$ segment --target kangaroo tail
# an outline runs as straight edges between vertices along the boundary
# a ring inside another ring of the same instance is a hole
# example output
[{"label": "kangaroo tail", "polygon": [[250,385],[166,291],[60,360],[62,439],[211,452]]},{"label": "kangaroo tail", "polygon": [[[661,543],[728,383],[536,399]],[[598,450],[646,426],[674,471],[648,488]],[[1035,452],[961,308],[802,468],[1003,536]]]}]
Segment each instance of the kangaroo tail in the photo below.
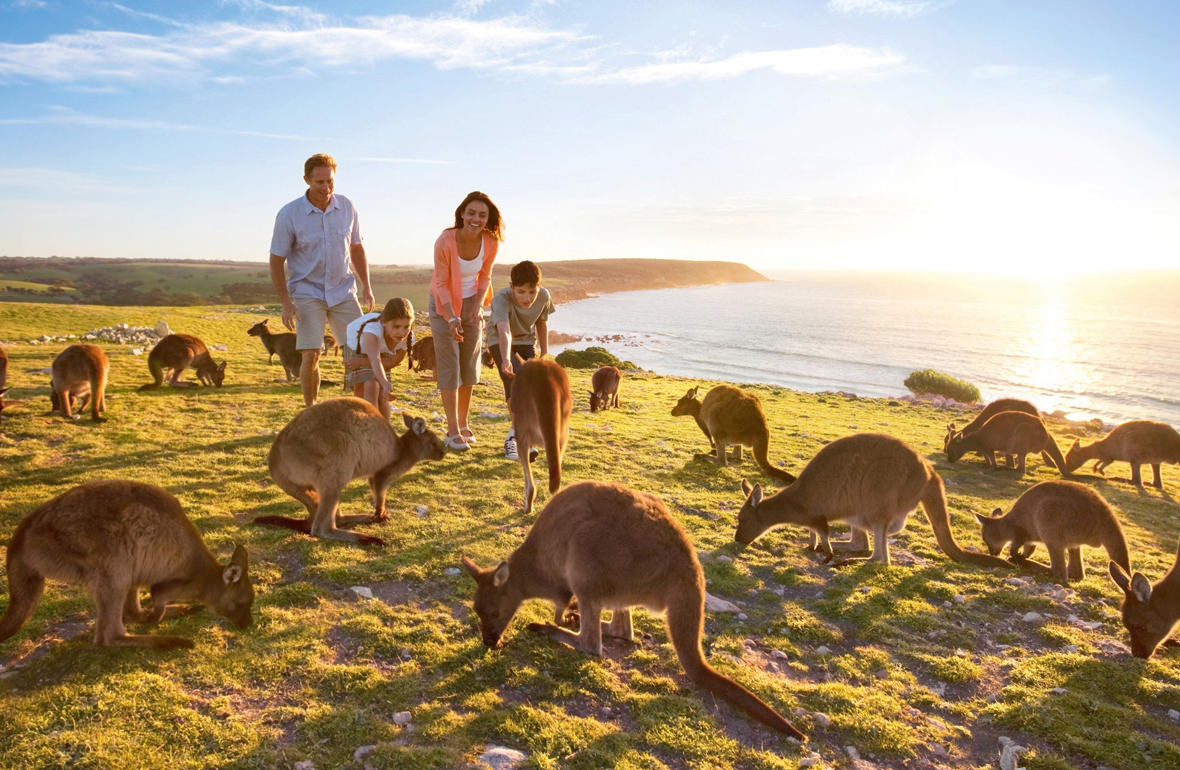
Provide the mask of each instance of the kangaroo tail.
[{"label": "kangaroo tail", "polygon": [[985,554],[963,550],[955,540],[951,531],[943,481],[937,473],[930,471],[930,478],[920,500],[925,513],[941,550],[954,561],[976,564],[981,566],[1010,568],[1011,564],[1002,559]]},{"label": "kangaroo tail", "polygon": [[1129,559],[1129,551],[1124,537],[1120,531],[1114,533],[1114,535],[1105,546],[1109,559],[1117,563],[1129,574],[1131,574]]},{"label": "kangaroo tail", "polygon": [[559,393],[553,393],[551,397],[547,396],[538,400],[536,406],[546,453],[549,475],[549,490],[551,494],[559,490],[561,483],[561,465],[564,448],[562,440],[565,426],[558,423],[563,419],[560,408],[560,397]]},{"label": "kangaroo tail", "polygon": [[152,390],[160,388],[163,382],[163,367],[160,362],[152,358],[149,353],[148,365],[150,372],[154,379],[154,382],[143,385],[138,389],[139,391]]},{"label": "kangaroo tail", "polygon": [[671,597],[666,614],[670,637],[679,659],[688,677],[693,683],[741,710],[764,725],[802,741],[808,740],[805,735],[775,710],[743,686],[719,673],[705,661],[699,644],[703,630],[704,602],[703,592],[700,586],[693,584],[690,590],[678,591],[680,595]]},{"label": "kangaroo tail", "polygon": [[292,517],[288,517],[275,515],[268,515],[255,518],[252,523],[257,524],[264,524],[276,526],[301,532],[306,534],[310,534],[311,528],[311,521],[308,519],[297,519]]},{"label": "kangaroo tail", "polygon": [[1067,470],[1066,461],[1055,441],[1049,435],[1046,440],[1046,444],[1042,452],[1042,457],[1047,454],[1052,462],[1050,463],[1055,466],[1065,478],[1071,478],[1072,474]]},{"label": "kangaroo tail", "polygon": [[0,641],[13,636],[25,623],[31,615],[42,594],[46,579],[23,559],[22,533],[18,532],[9,545],[7,565],[10,599],[9,605],[0,621]]},{"label": "kangaroo tail", "polygon": [[797,480],[795,476],[771,464],[768,457],[768,437],[760,437],[753,447],[753,453],[756,461],[766,474],[778,480],[790,484]]}]

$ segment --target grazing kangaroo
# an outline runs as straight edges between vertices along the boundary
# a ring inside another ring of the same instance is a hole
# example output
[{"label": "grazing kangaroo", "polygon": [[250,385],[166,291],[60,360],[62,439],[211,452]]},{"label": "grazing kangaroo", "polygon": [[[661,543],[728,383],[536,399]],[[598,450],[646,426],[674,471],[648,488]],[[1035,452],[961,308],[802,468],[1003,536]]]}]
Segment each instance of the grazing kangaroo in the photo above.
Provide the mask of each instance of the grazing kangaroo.
[{"label": "grazing kangaroo", "polygon": [[[1104,547],[1110,560],[1116,562],[1125,570],[1129,570],[1129,553],[1124,535],[1115,513],[1105,499],[1090,487],[1071,481],[1045,481],[1032,486],[1017,499],[1008,514],[1001,516],[1002,510],[996,507],[991,518],[976,514],[982,528],[982,536],[991,555],[998,555],[1009,542],[1011,558],[1025,560],[1035,551],[1035,543],[1043,543],[1049,553],[1051,575],[1061,583],[1084,579],[1085,571],[1081,550],[1082,545]],[[1045,566],[1030,562],[1041,569]]]},{"label": "grazing kangaroo", "polygon": [[51,402],[53,411],[59,411],[68,418],[73,418],[74,398],[79,399],[78,410],[84,409],[89,401],[92,421],[104,421],[102,414],[105,410],[105,390],[109,369],[109,361],[102,348],[91,344],[75,344],[69,346],[55,358],[52,365]]},{"label": "grazing kangaroo", "polygon": [[[442,459],[444,453],[441,439],[429,430],[424,420],[403,412],[403,421],[408,430],[400,437],[375,406],[364,400],[353,397],[341,397],[320,402],[301,411],[280,431],[271,447],[268,461],[270,474],[279,487],[304,505],[308,512],[307,520],[268,515],[256,518],[253,522],[284,527],[319,537],[368,544],[384,545],[383,539],[336,529],[337,525],[362,521],[380,522],[386,519],[386,492],[391,483],[420,461]],[[341,492],[352,479],[368,478],[373,493],[374,511],[372,516],[337,514]]]},{"label": "grazing kangaroo", "polygon": [[[588,481],[574,484],[555,495],[540,513],[521,547],[496,567],[482,569],[464,555],[462,563],[477,585],[474,602],[484,644],[495,648],[522,602],[535,597],[554,603],[556,625],[531,624],[529,628],[591,655],[602,656],[602,632],[631,641],[633,637],[630,608],[637,605],[665,614],[669,636],[689,680],[764,724],[802,741],[807,738],[777,712],[744,687],[714,670],[700,651],[704,620],[705,582],[699,560],[687,536],[659,499],[615,484]],[[578,635],[560,627],[571,599],[576,599],[581,624]],[[603,610],[613,611],[609,625],[599,622]]]},{"label": "grazing kangaroo", "polygon": [[613,366],[602,366],[592,374],[592,389],[590,393],[589,406],[591,412],[619,407],[619,400],[618,391],[622,375],[619,369]]},{"label": "grazing kangaroo", "polygon": [[561,481],[561,466],[567,441],[572,410],[572,399],[569,379],[563,367],[551,360],[532,359],[522,364],[517,360],[509,405],[525,483],[523,512],[531,512],[536,492],[531,470],[533,447],[544,446],[549,472],[549,490],[552,494],[559,489]]},{"label": "grazing kangaroo", "polygon": [[1004,559],[961,549],[951,531],[943,482],[926,459],[902,441],[884,434],[860,433],[835,440],[821,449],[801,472],[796,482],[763,500],[761,486],[741,482],[747,498],[739,513],[735,540],[748,545],[772,527],[785,524],[798,524],[810,528],[819,538],[819,549],[829,557],[833,554],[828,535],[830,522],[844,520],[854,528],[854,543],[857,531],[873,533],[873,561],[890,564],[888,535],[902,531],[909,515],[920,502],[942,551],[953,560],[985,566],[1011,567]]},{"label": "grazing kangaroo", "polygon": [[743,445],[752,447],[755,460],[767,475],[787,483],[795,482],[795,476],[771,464],[768,457],[769,430],[764,412],[758,398],[729,385],[719,385],[710,390],[702,402],[696,398],[698,387],[691,388],[670,411],[673,416],[691,415],[709,440],[715,451],[715,455],[701,455],[722,466],[727,466],[726,447],[733,443],[734,460],[740,462]]},{"label": "grazing kangaroo", "polygon": [[192,366],[202,384],[220,387],[224,379],[226,362],[215,363],[210,355],[206,346],[198,337],[185,334],[169,334],[158,342],[149,354],[148,365],[155,382],[140,386],[140,391],[157,389],[161,387],[165,371],[171,369],[172,373],[169,383],[172,387],[191,387],[193,383],[181,382],[179,378],[185,368]]},{"label": "grazing kangaroo", "polygon": [[[174,496],[158,487],[130,480],[86,481],[38,507],[18,525],[6,552],[10,602],[0,624],[0,641],[14,635],[30,617],[42,593],[46,579],[84,584],[97,607],[93,643],[105,646],[131,646],[163,649],[192,648],[192,641],[182,637],[126,634],[125,622],[158,624],[170,603],[196,600],[205,604],[243,629],[250,625],[254,592],[248,573],[248,553],[242,545],[237,546],[228,565],[219,565]],[[153,608],[145,612],[140,606],[139,587],[150,588]]]},{"label": "grazing kangaroo", "polygon": [[[414,370],[420,372],[424,370],[436,371],[436,353],[432,337],[426,336],[415,342],[409,355],[410,359],[408,363]],[[437,380],[437,373],[435,376]]]},{"label": "grazing kangaroo", "polygon": [[1064,467],[1071,472],[1091,459],[1095,459],[1094,470],[1103,475],[1105,467],[1114,461],[1125,461],[1131,465],[1131,482],[1142,488],[1141,464],[1150,464],[1154,474],[1153,486],[1162,491],[1161,463],[1180,463],[1180,434],[1172,426],[1161,422],[1142,420],[1123,422],[1102,439],[1085,446],[1076,440],[1066,455]]},{"label": "grazing kangaroo", "polygon": [[1031,452],[1041,452],[1048,455],[1052,465],[1056,467],[1064,477],[1070,478],[1065,459],[1040,417],[1021,412],[1008,411],[995,414],[980,427],[970,432],[964,431],[946,440],[946,451],[948,460],[953,463],[969,451],[981,452],[990,468],[995,466],[994,451],[1016,456],[1016,469],[1021,477],[1025,474],[1026,455]]},{"label": "grazing kangaroo", "polygon": [[[961,434],[977,430],[993,416],[1004,411],[1010,411],[1023,412],[1040,418],[1040,411],[1030,402],[1024,400],[1012,398],[1003,398],[991,402],[985,406],[979,414],[961,430],[957,430],[953,422],[948,424],[943,449],[946,452],[952,439]],[[982,453],[989,467],[997,467],[995,451],[988,453]],[[1015,467],[1015,458],[1009,455],[1004,455],[1009,467]],[[1046,464],[1052,464],[1051,458],[1047,452],[1042,452],[1042,456]]]},{"label": "grazing kangaroo", "polygon": [[3,395],[7,392],[6,379],[8,363],[8,357],[6,352],[3,347],[0,347],[0,414],[2,414],[4,408]]},{"label": "grazing kangaroo", "polygon": [[1122,617],[1124,625],[1130,633],[1132,653],[1135,657],[1148,659],[1160,645],[1175,647],[1180,645],[1180,640],[1169,637],[1180,618],[1180,546],[1178,546],[1176,560],[1166,575],[1155,584],[1151,584],[1143,574],[1136,572],[1132,578],[1125,569],[1113,560],[1109,565],[1109,571],[1112,578],[1125,594],[1122,606]]},{"label": "grazing kangaroo", "polygon": [[263,320],[255,324],[247,331],[248,335],[259,337],[268,352],[268,364],[272,363],[274,354],[278,353],[281,363],[285,370],[287,382],[298,379],[303,355],[296,349],[296,334],[287,332],[275,334],[269,328],[267,320]]}]

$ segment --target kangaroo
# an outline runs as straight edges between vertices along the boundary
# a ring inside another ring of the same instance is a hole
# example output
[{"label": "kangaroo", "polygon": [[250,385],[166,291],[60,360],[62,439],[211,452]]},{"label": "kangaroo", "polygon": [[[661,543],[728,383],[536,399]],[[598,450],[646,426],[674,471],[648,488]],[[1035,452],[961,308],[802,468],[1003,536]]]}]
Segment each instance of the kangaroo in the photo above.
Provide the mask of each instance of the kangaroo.
[{"label": "kangaroo", "polygon": [[[1025,560],[1035,551],[1035,543],[1044,543],[1049,553],[1051,575],[1061,583],[1084,579],[1085,569],[1081,551],[1081,545],[1103,546],[1110,560],[1116,562],[1125,570],[1130,570],[1127,544],[1121,527],[1112,508],[1099,493],[1084,485],[1068,481],[1045,481],[1032,486],[1017,499],[1008,514],[1001,516],[1001,509],[996,507],[991,518],[976,514],[982,528],[982,537],[991,555],[998,555],[1009,542],[1011,558]],[[1043,569],[1044,565],[1028,562]]]},{"label": "kangaroo", "polygon": [[715,455],[701,455],[722,466],[727,466],[726,447],[734,444],[733,459],[740,463],[743,445],[751,446],[755,460],[768,476],[790,484],[796,480],[795,476],[771,464],[768,458],[769,431],[765,415],[758,398],[729,385],[719,385],[710,390],[702,401],[696,398],[698,387],[691,388],[670,411],[673,416],[691,415],[709,440],[715,451]]},{"label": "kangaroo", "polygon": [[281,363],[284,368],[287,382],[298,379],[303,355],[296,349],[296,334],[287,332],[277,334],[270,331],[267,320],[263,320],[248,328],[247,335],[259,337],[268,352],[268,364],[273,362],[274,353],[278,353]]},{"label": "kangaroo", "polygon": [[834,554],[828,536],[829,522],[842,520],[854,527],[854,543],[858,531],[873,533],[873,561],[890,564],[888,536],[903,530],[909,514],[920,502],[941,550],[953,560],[985,566],[1011,567],[1004,559],[961,549],[951,531],[943,482],[928,461],[902,441],[884,434],[862,433],[839,438],[823,447],[801,472],[796,482],[763,500],[761,485],[741,484],[747,498],[739,513],[735,540],[748,545],[772,527],[785,524],[799,524],[810,528],[819,538],[819,549],[830,558]]},{"label": "kangaroo", "polygon": [[1125,594],[1122,606],[1122,617],[1124,625],[1130,633],[1132,653],[1135,657],[1148,659],[1159,646],[1180,647],[1180,640],[1169,638],[1172,630],[1180,619],[1180,545],[1178,547],[1176,560],[1166,575],[1154,584],[1150,584],[1143,574],[1136,572],[1132,578],[1126,569],[1112,560],[1109,565],[1109,571],[1112,578]]},{"label": "kangaroo", "polygon": [[4,407],[3,397],[7,390],[6,381],[8,362],[8,357],[6,352],[3,347],[0,347],[0,414],[2,414]]},{"label": "kangaroo", "polygon": [[[554,603],[556,624],[531,624],[529,628],[591,655],[602,656],[602,633],[632,641],[631,607],[640,605],[665,614],[669,636],[689,680],[728,702],[760,722],[804,742],[807,736],[747,689],[714,670],[704,658],[700,645],[704,622],[705,581],[697,555],[685,533],[658,498],[615,484],[586,481],[571,485],[555,495],[542,510],[522,545],[497,567],[482,569],[464,555],[461,562],[477,584],[474,601],[484,644],[496,648],[522,602],[535,597]],[[576,599],[580,620],[580,634],[560,627],[571,599]],[[613,611],[610,623],[599,623],[603,609]]]},{"label": "kangaroo", "polygon": [[171,369],[172,373],[169,383],[172,387],[191,387],[192,383],[181,382],[179,378],[183,370],[191,365],[195,370],[199,381],[206,386],[212,385],[220,387],[224,379],[226,362],[215,363],[210,355],[206,346],[198,337],[185,334],[169,334],[158,342],[149,354],[148,363],[154,382],[140,386],[140,391],[157,389],[161,387],[165,371]]},{"label": "kangaroo", "polygon": [[567,441],[572,410],[572,399],[569,380],[564,368],[551,360],[533,359],[521,364],[518,356],[516,365],[509,406],[518,447],[518,452],[524,475],[524,513],[531,512],[536,492],[531,470],[532,447],[544,446],[549,470],[549,490],[552,494],[559,489],[561,481],[561,466]]},{"label": "kangaroo", "polygon": [[436,368],[436,354],[432,337],[426,336],[415,342],[409,356],[410,360],[408,363],[416,371],[430,370],[435,372]]},{"label": "kangaroo", "polygon": [[326,331],[323,337],[322,354],[326,355],[330,353],[333,353],[338,356],[340,355],[340,347],[335,337],[332,333]]},{"label": "kangaroo", "polygon": [[[50,500],[26,516],[17,527],[6,552],[10,602],[0,622],[0,641],[11,637],[25,624],[40,599],[46,579],[85,585],[97,608],[93,642],[101,646],[129,646],[162,649],[193,648],[193,641],[182,637],[126,634],[125,622],[154,624],[164,617],[169,603],[199,600],[243,629],[250,625],[254,591],[248,573],[248,552],[238,544],[228,565],[219,565],[174,496],[157,486],[126,480],[87,481]],[[139,587],[149,587],[153,606],[146,612],[140,606]]]},{"label": "kangaroo", "polygon": [[1095,459],[1094,470],[1103,475],[1105,467],[1114,461],[1127,461],[1131,467],[1131,482],[1142,489],[1141,464],[1150,464],[1154,474],[1153,486],[1162,491],[1161,463],[1180,463],[1180,433],[1166,423],[1143,420],[1121,423],[1102,439],[1085,446],[1076,439],[1066,455],[1066,469],[1072,472],[1091,459]]},{"label": "kangaroo", "polygon": [[1007,411],[995,414],[980,427],[970,432],[964,431],[946,440],[946,451],[948,460],[953,463],[969,451],[977,451],[983,454],[990,467],[995,465],[993,452],[997,451],[1016,456],[1016,469],[1022,478],[1026,467],[1026,455],[1031,452],[1047,453],[1052,463],[1066,479],[1072,477],[1066,469],[1065,459],[1040,417],[1021,412]]},{"label": "kangaroo", "polygon": [[[948,424],[943,449],[946,452],[952,439],[961,434],[976,431],[994,415],[1004,411],[1012,411],[1023,412],[1040,418],[1040,411],[1031,403],[1024,400],[1012,398],[1003,398],[991,402],[985,406],[979,414],[961,430],[957,430],[953,422]],[[989,467],[997,467],[995,452],[982,453]],[[1015,458],[1010,455],[1004,455],[1009,467],[1015,467]],[[1047,452],[1042,452],[1043,461],[1047,464],[1052,464],[1051,458]]]},{"label": "kangaroo", "polygon": [[[366,544],[383,545],[383,539],[336,529],[338,524],[386,520],[386,492],[391,483],[420,461],[442,459],[444,452],[441,439],[429,430],[424,420],[402,413],[407,432],[400,437],[377,408],[365,400],[353,397],[341,397],[320,402],[304,409],[279,432],[270,450],[268,461],[271,476],[279,487],[304,505],[308,512],[307,520],[268,515],[256,518],[253,522],[284,527],[319,537]],[[363,477],[369,479],[375,508],[372,517],[358,515],[342,516],[337,513],[341,492],[351,480]]]},{"label": "kangaroo", "polygon": [[596,370],[592,376],[592,389],[590,393],[589,408],[593,412],[619,406],[619,400],[618,391],[622,375],[619,369],[613,366],[603,366]]},{"label": "kangaroo", "polygon": [[75,397],[79,400],[78,409],[83,410],[89,402],[92,421],[104,421],[102,414],[105,410],[105,390],[109,369],[109,361],[102,348],[91,344],[75,344],[69,346],[55,357],[52,365],[51,402],[53,411],[59,411],[72,420]]}]

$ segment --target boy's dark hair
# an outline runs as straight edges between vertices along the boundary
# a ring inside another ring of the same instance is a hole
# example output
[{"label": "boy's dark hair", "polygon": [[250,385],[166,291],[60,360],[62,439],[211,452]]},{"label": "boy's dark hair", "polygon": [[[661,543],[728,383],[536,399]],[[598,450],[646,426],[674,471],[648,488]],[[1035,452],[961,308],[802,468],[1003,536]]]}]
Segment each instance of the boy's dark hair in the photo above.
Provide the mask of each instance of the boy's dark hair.
[{"label": "boy's dark hair", "polygon": [[514,265],[511,270],[510,275],[510,283],[515,286],[530,285],[539,285],[541,282],[541,270],[533,261],[525,260]]}]

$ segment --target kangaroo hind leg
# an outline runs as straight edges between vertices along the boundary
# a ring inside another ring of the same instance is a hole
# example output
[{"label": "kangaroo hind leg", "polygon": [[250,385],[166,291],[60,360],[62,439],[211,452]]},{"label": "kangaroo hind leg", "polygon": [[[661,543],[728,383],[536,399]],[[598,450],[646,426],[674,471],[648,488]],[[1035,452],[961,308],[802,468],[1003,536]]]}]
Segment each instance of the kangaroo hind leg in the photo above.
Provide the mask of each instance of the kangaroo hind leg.
[{"label": "kangaroo hind leg", "polygon": [[8,579],[10,602],[0,622],[0,641],[11,637],[22,627],[31,615],[43,592],[45,581],[45,577],[27,564],[24,559],[10,553],[8,565]]},{"label": "kangaroo hind leg", "polygon": [[629,608],[617,608],[613,610],[611,621],[605,624],[602,632],[609,636],[630,642],[634,641],[634,636],[632,622],[631,612]]},{"label": "kangaroo hind leg", "polygon": [[94,633],[94,643],[101,646],[140,647],[163,649],[193,648],[193,642],[187,638],[167,636],[131,635],[126,633],[123,617],[129,589],[119,585],[117,580],[100,579],[93,582],[89,587],[96,606],[96,621]]}]

